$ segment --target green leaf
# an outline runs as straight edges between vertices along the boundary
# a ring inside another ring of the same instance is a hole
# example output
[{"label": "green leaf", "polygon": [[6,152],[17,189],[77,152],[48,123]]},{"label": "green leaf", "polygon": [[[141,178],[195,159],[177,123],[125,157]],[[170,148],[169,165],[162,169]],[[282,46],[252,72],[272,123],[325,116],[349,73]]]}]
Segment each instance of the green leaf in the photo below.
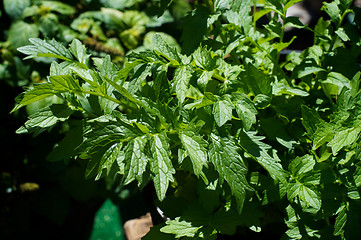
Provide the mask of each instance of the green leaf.
[{"label": "green leaf", "polygon": [[174,60],[180,63],[182,62],[177,51],[175,47],[169,46],[164,40],[160,34],[154,34],[153,39],[153,46],[154,48],[157,52],[159,54],[166,57],[168,60],[169,61]]},{"label": "green leaf", "polygon": [[64,138],[59,142],[57,144],[48,155],[46,159],[48,161],[52,162],[68,160],[69,159],[76,156],[78,152],[74,150],[82,143],[83,139],[83,126],[78,122],[77,122],[74,127],[70,128],[70,129],[66,134]]},{"label": "green leaf", "polygon": [[338,236],[344,233],[346,224],[347,222],[347,215],[348,210],[347,203],[343,203],[339,208],[336,213],[337,215],[335,223],[333,235],[336,236]]},{"label": "green leaf", "polygon": [[312,74],[315,74],[319,72],[324,72],[325,70],[323,68],[315,66],[303,66],[303,69],[299,71],[298,72],[297,78],[298,76],[298,78],[302,78]]},{"label": "green leaf", "polygon": [[59,93],[60,92],[54,91],[53,87],[50,83],[46,83],[44,84],[36,85],[35,87],[21,95],[20,95],[22,98],[20,102],[12,109],[11,113],[27,105],[45,98],[53,96]]},{"label": "green leaf", "polygon": [[170,234],[174,234],[176,238],[187,237],[194,237],[198,231],[202,226],[194,226],[193,227],[192,222],[188,222],[184,220],[183,219],[182,221],[180,217],[178,217],[173,220],[167,220],[166,222],[166,226],[162,227],[160,230],[161,232]]},{"label": "green leaf", "polygon": [[39,32],[38,28],[35,24],[31,24],[21,21],[17,21],[10,26],[8,40],[10,41],[12,45],[15,49],[26,45],[29,44],[29,39],[39,36]]},{"label": "green leaf", "polygon": [[321,122],[321,123],[317,125],[317,129],[313,136],[313,144],[312,149],[315,150],[319,148],[319,147],[332,140],[333,137],[335,133],[335,131],[334,127],[330,124],[326,122]]},{"label": "green leaf", "polygon": [[170,6],[173,1],[174,0],[160,0],[159,7],[158,17],[162,16],[167,8]]},{"label": "green leaf", "polygon": [[284,27],[288,27],[295,28],[299,29],[306,28],[306,24],[305,26],[299,19],[299,17],[298,17],[291,16],[287,17],[285,22]]},{"label": "green leaf", "polygon": [[361,72],[357,72],[352,79],[350,84],[351,86],[351,94],[352,96],[356,96],[360,89],[360,82]]},{"label": "green leaf", "polygon": [[322,9],[331,17],[331,21],[337,24],[341,17],[341,11],[338,6],[339,0],[337,0],[329,3],[325,2],[324,1]]},{"label": "green leaf", "polygon": [[317,210],[321,209],[321,198],[320,194],[311,187],[303,183],[299,182],[295,182],[293,183],[289,183],[288,190],[287,195],[288,193],[288,199],[291,200],[297,197],[301,200],[306,207],[311,207]]},{"label": "green leaf", "polygon": [[242,130],[239,132],[238,141],[239,145],[246,151],[253,156],[256,161],[265,169],[267,170],[271,177],[278,180],[286,185],[287,183],[286,177],[287,173],[283,168],[278,159],[270,156],[266,151],[272,147],[260,141],[264,139],[264,137],[256,135],[256,132],[252,132],[250,131],[246,132]]},{"label": "green leaf", "polygon": [[287,9],[294,5],[295,4],[304,0],[290,0],[288,1],[286,1],[288,2],[284,5],[283,10],[286,14]]},{"label": "green leaf", "polygon": [[213,106],[213,113],[215,121],[219,127],[220,127],[226,123],[228,121],[232,119],[232,110],[234,106],[233,105],[228,99],[224,99],[226,100],[220,100],[214,103]]},{"label": "green leaf", "polygon": [[256,123],[256,116],[258,112],[253,102],[244,94],[236,93],[232,93],[233,104],[234,104],[237,113],[239,118],[241,118],[244,127],[246,131],[250,130],[252,125]]},{"label": "green leaf", "polygon": [[119,157],[123,157],[123,155],[119,153],[122,151],[123,143],[116,143],[110,147],[104,154],[99,162],[98,173],[95,178],[95,180],[99,180],[100,178],[103,175],[104,169],[106,173],[106,176],[109,176],[114,162],[118,161]]},{"label": "green leaf", "polygon": [[271,82],[272,82],[271,78],[262,71],[258,69],[253,65],[248,63],[247,68],[248,71],[247,76],[247,82],[251,88],[255,95],[260,94],[267,95],[267,96],[271,94],[272,92],[272,87]]},{"label": "green leaf", "polygon": [[63,15],[70,15],[75,13],[75,8],[67,4],[63,3],[59,1],[42,1],[41,3],[44,7],[48,8],[52,11],[57,12]]},{"label": "green leaf", "polygon": [[90,56],[86,54],[86,49],[84,45],[77,39],[74,39],[70,45],[70,51],[80,63],[82,63],[85,65],[87,65],[89,57]]},{"label": "green leaf", "polygon": [[64,121],[69,118],[70,114],[71,116],[72,111],[67,105],[59,104],[55,104],[50,106],[39,110],[33,114],[29,116],[29,120],[25,123],[23,127],[20,128],[15,132],[19,134],[25,133],[29,133],[34,132],[35,134],[36,135],[55,125],[56,123],[60,121]]},{"label": "green leaf", "polygon": [[211,71],[216,68],[217,68],[218,64],[217,63],[217,59],[213,52],[205,47],[199,47],[192,55],[196,64],[205,70],[210,71]]},{"label": "green leaf", "polygon": [[246,190],[253,190],[249,185],[246,178],[247,168],[240,154],[238,153],[239,149],[231,139],[223,137],[223,138],[212,133],[211,138],[212,142],[210,146],[210,154],[209,152],[210,159],[220,176],[226,180],[231,189],[232,193],[236,198],[238,207],[238,211],[241,212],[242,210],[246,195]]},{"label": "green leaf", "polygon": [[147,77],[151,75],[151,65],[149,64],[143,64],[139,66],[132,78],[130,83],[129,84],[127,89],[130,94],[134,94],[141,90],[142,88],[143,83],[145,82]]},{"label": "green leaf", "polygon": [[12,18],[16,19],[21,17],[23,13],[24,10],[31,5],[31,1],[29,0],[4,0],[3,3],[5,12]]},{"label": "green leaf", "polygon": [[330,95],[339,95],[341,92],[343,88],[351,89],[350,82],[350,80],[341,74],[336,72],[331,72],[327,75],[327,79],[324,81],[322,81],[322,85],[327,96],[330,97]]},{"label": "green leaf", "polygon": [[312,137],[314,133],[315,133],[317,129],[317,125],[323,122],[316,110],[311,109],[304,105],[301,106],[302,116],[302,123],[306,130],[309,136]]},{"label": "green leaf", "polygon": [[152,158],[150,161],[150,169],[153,174],[154,187],[155,187],[158,198],[161,202],[164,199],[170,182],[174,182],[173,175],[171,175],[175,173],[170,157],[170,153],[169,144],[166,135],[163,133],[159,134],[152,135],[151,144]]},{"label": "green leaf", "polygon": [[51,13],[49,13],[42,16],[41,17],[39,21],[39,29],[42,34],[47,37],[51,37],[54,36],[59,29],[59,22],[58,18],[55,14]]},{"label": "green leaf", "polygon": [[83,90],[82,89],[79,84],[79,82],[70,75],[61,75],[59,76],[50,76],[50,80],[53,86],[54,91],[59,92],[72,92],[79,93]]},{"label": "green leaf", "polygon": [[360,131],[361,133],[361,128],[359,127],[355,127],[353,128],[349,128],[339,131],[336,132],[333,138],[327,145],[331,147],[333,155],[336,156],[339,151],[343,148],[348,146],[354,143],[359,137]]},{"label": "green leaf", "polygon": [[231,5],[233,1],[231,0],[215,0],[213,5],[214,5],[215,10],[221,10],[230,9]]},{"label": "green leaf", "polygon": [[315,164],[315,161],[312,155],[305,155],[301,157],[297,157],[293,160],[291,162],[289,165],[289,171],[290,171],[292,175],[297,176],[301,176],[301,175],[306,173],[312,171],[313,168]]},{"label": "green leaf", "polygon": [[135,138],[129,142],[125,150],[125,160],[124,179],[124,183],[122,184],[126,185],[130,183],[134,180],[137,179],[139,183],[139,185],[141,185],[143,173],[146,171],[146,167],[149,160],[149,158],[146,154],[146,145],[149,139],[145,136],[141,136],[143,137],[139,137]]},{"label": "green leaf", "polygon": [[182,67],[177,68],[175,72],[173,82],[173,90],[175,91],[177,98],[181,105],[183,103],[186,97],[187,90],[189,86],[189,82],[192,75],[192,72],[190,68],[186,66],[182,66]]},{"label": "green leaf", "polygon": [[341,27],[339,28],[334,32],[341,38],[341,40],[345,42],[350,41],[350,39],[346,32],[344,28]]},{"label": "green leaf", "polygon": [[207,166],[207,152],[206,148],[207,146],[207,142],[200,136],[190,131],[179,132],[179,137],[185,150],[187,154],[190,158],[192,162],[193,168],[195,175],[199,176],[202,172],[202,170],[203,166]]},{"label": "green leaf", "polygon": [[72,61],[73,59],[71,52],[64,46],[60,43],[55,40],[42,40],[38,38],[30,38],[29,41],[33,44],[31,45],[30,45],[18,48],[18,52],[19,51],[24,54],[29,56],[24,59],[26,59],[40,57],[49,57],[58,58],[67,61]]}]

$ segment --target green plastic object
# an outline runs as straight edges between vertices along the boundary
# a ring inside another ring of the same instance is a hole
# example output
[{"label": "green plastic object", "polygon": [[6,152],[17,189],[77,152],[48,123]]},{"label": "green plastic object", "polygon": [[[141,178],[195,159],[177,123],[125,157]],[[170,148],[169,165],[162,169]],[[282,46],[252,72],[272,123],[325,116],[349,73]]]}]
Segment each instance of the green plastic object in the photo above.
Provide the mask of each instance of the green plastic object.
[{"label": "green plastic object", "polygon": [[89,240],[125,240],[124,233],[122,226],[123,226],[118,206],[117,206],[108,198],[98,210],[95,215],[93,227],[91,235]]}]

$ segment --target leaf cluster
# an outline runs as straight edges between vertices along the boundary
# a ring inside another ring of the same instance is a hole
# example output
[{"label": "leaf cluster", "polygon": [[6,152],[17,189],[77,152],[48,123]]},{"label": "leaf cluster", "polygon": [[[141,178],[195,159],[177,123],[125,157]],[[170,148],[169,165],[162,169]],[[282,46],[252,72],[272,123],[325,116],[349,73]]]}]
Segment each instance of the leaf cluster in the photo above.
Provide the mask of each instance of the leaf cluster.
[{"label": "leaf cluster", "polygon": [[[17,131],[37,134],[61,122],[68,121],[72,129],[51,155],[58,161],[73,157],[80,161],[87,160],[87,176],[125,186],[135,181],[140,189],[153,183],[157,198],[156,203],[170,219],[161,225],[154,227],[144,239],[216,239],[220,234],[241,235],[245,228],[260,234],[271,231],[272,223],[285,224],[286,231],[277,236],[286,239],[357,239],[360,235],[359,226],[360,196],[360,117],[361,105],[359,56],[360,52],[360,9],[351,7],[351,1],[339,0],[324,4],[324,10],[329,16],[329,20],[321,18],[313,30],[296,19],[286,15],[287,9],[298,1],[199,1],[184,19],[180,50],[161,34],[153,34],[152,48],[127,54],[128,62],[120,69],[108,57],[90,57],[80,40],[73,40],[68,48],[53,40],[29,39],[32,44],[17,49],[30,57],[57,57],[61,62],[53,62],[46,82],[29,89],[20,96],[13,111],[42,99],[55,97],[59,100],[29,116],[29,120]],[[299,53],[293,52],[283,58],[283,50],[289,47],[293,40],[285,42],[286,27],[303,28],[314,34],[314,45]],[[258,20],[266,16],[270,22],[260,27]],[[345,21],[349,13],[354,15],[353,22]],[[171,1],[160,1],[165,10]],[[353,65],[344,66],[343,61],[351,61]],[[74,131],[82,137],[72,139]]]}]

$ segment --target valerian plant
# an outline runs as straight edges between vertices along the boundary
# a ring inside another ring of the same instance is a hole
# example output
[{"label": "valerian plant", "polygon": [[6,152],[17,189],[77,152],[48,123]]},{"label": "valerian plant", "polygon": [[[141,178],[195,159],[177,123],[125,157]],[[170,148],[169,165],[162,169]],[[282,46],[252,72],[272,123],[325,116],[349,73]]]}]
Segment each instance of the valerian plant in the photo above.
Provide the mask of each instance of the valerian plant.
[{"label": "valerian plant", "polygon": [[[321,18],[313,29],[302,24],[297,18],[286,16],[287,9],[300,0],[236,1],[200,1],[184,19],[181,52],[159,34],[153,35],[153,50],[131,52],[127,56],[128,62],[120,69],[112,63],[110,57],[98,58],[89,56],[80,41],[74,39],[68,48],[53,40],[29,39],[32,44],[18,49],[29,58],[40,57],[58,58],[59,62],[53,62],[47,82],[37,85],[21,94],[13,111],[44,98],[56,96],[59,100],[29,116],[29,120],[19,129],[19,133],[40,133],[63,121],[71,129],[50,155],[53,161],[73,158],[77,161],[89,161],[85,177],[119,182],[123,187],[135,181],[140,189],[153,184],[157,199],[153,200],[169,220],[153,228],[144,239],[215,239],[223,235],[243,235],[252,233],[265,236],[277,236],[283,239],[357,239],[361,238],[360,225],[361,147],[360,143],[361,121],[360,67],[358,61],[360,54],[360,9],[352,7],[351,0],[338,0],[323,4],[323,9],[329,18]],[[306,29],[314,34],[314,44],[300,53],[296,51],[282,57],[283,51],[295,40],[285,41],[285,31],[287,27]],[[268,23],[260,26],[259,19],[268,16]],[[165,9],[171,1],[161,1]]]}]

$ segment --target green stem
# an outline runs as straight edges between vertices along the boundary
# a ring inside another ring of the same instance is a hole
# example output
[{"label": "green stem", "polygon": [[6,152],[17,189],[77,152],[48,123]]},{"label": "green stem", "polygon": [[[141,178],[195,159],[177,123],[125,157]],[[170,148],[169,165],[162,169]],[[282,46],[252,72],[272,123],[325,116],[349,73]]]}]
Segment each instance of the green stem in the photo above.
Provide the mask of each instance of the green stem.
[{"label": "green stem", "polygon": [[226,82],[226,79],[218,74],[214,73],[213,72],[212,78],[216,79],[217,80],[222,83]]},{"label": "green stem", "polygon": [[[278,41],[282,44],[284,40],[285,30],[284,25],[286,20],[286,16],[285,15],[281,15],[282,19],[282,29],[280,37],[280,41]],[[277,54],[276,61],[274,62],[278,63],[280,58],[280,53],[281,55],[280,51],[277,51]]]},{"label": "green stem", "polygon": [[117,104],[121,105],[122,103],[121,101],[105,94],[100,93],[92,91],[84,90],[80,91],[85,94],[88,94],[102,97],[107,99]]}]

